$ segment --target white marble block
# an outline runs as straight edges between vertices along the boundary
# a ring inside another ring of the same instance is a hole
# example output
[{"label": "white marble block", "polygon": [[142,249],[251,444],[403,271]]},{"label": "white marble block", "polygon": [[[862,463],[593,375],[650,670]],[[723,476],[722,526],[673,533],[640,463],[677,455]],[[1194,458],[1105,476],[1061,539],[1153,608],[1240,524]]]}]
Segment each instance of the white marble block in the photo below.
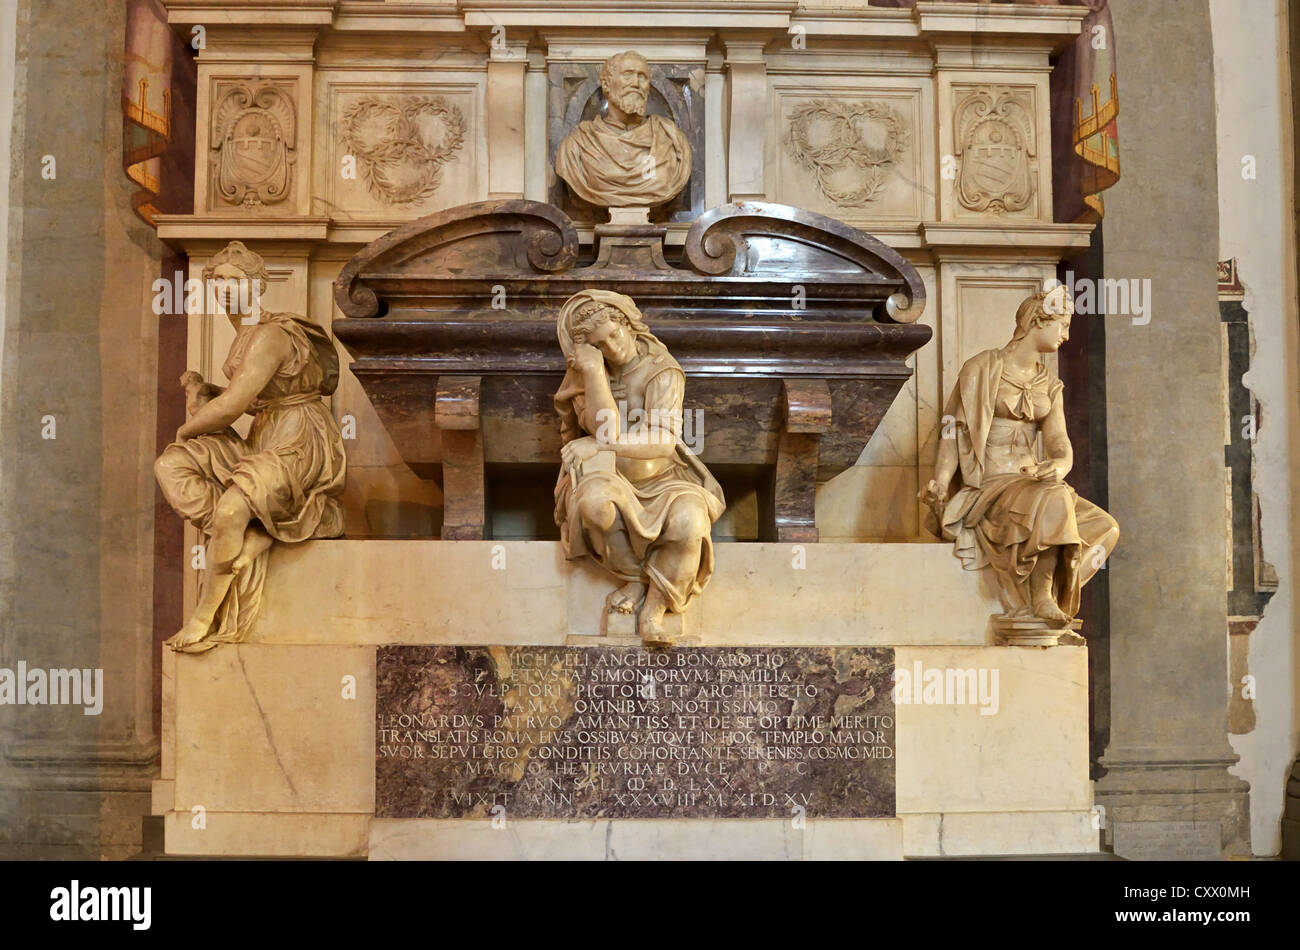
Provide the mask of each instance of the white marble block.
[{"label": "white marble block", "polygon": [[[154,793],[155,811],[165,815],[168,854],[360,856],[379,858],[545,858],[719,857],[895,859],[906,856],[1025,854],[1096,851],[1087,756],[1087,653],[1085,647],[1019,648],[990,646],[985,623],[997,604],[953,563],[947,545],[806,545],[804,568],[792,568],[790,544],[719,545],[717,572],[698,613],[702,646],[850,645],[895,647],[895,668],[920,681],[896,685],[896,819],[828,820],[667,819],[584,822],[511,820],[505,835],[483,820],[374,820],[375,647],[382,644],[562,645],[567,637],[599,633],[569,626],[567,617],[595,618],[609,585],[585,568],[565,563],[552,543],[330,541],[277,550],[270,565],[269,608],[250,642],[170,659],[164,711],[165,767]],[[466,590],[489,591],[496,596],[466,597]]]}]

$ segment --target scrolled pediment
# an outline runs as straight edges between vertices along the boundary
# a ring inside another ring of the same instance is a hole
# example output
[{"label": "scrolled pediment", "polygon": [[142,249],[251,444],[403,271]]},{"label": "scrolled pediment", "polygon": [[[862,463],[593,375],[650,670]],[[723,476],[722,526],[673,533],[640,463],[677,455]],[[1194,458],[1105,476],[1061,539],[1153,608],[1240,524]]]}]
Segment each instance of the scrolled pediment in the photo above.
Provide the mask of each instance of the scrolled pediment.
[{"label": "scrolled pediment", "polygon": [[462,205],[417,219],[368,245],[345,265],[335,282],[335,300],[348,317],[382,317],[381,292],[430,277],[453,275],[468,279],[552,274],[569,270],[577,261],[579,249],[578,235],[568,217],[549,204],[523,200],[481,202]]},{"label": "scrolled pediment", "polygon": [[917,270],[896,251],[870,235],[831,218],[794,207],[763,202],[738,202],[714,208],[699,217],[688,232],[684,258],[698,274],[714,277],[728,276],[758,279],[796,279],[801,275],[815,275],[820,282],[843,281],[858,284],[903,285],[904,289],[889,296],[877,318],[903,323],[914,323],[925,309],[926,291]]}]

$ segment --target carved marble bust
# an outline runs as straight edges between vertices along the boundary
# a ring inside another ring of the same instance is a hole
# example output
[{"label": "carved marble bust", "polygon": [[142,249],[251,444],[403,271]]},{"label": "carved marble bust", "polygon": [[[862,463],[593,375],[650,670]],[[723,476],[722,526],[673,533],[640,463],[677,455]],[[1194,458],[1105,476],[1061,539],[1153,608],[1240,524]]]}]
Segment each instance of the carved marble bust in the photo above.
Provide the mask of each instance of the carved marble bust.
[{"label": "carved marble bust", "polygon": [[601,68],[601,86],[607,101],[607,114],[582,122],[561,142],[555,158],[555,171],[580,198],[600,207],[657,207],[675,198],[687,184],[692,170],[692,154],[686,134],[669,119],[645,113],[651,84],[649,64],[641,54],[628,50],[608,58]]}]

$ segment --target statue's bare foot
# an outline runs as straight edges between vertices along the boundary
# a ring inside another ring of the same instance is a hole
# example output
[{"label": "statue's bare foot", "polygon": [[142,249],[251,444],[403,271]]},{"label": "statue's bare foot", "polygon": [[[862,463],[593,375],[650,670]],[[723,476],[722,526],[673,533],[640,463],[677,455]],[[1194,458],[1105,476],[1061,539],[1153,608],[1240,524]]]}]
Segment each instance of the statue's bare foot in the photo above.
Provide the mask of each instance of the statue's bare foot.
[{"label": "statue's bare foot", "polygon": [[673,642],[672,637],[666,632],[663,620],[666,610],[663,606],[656,609],[643,608],[638,622],[638,632],[645,646],[670,646]]},{"label": "statue's bare foot", "polygon": [[637,606],[645,596],[647,587],[644,583],[637,581],[630,581],[608,595],[605,602],[606,612],[613,613],[631,614],[635,612]]},{"label": "statue's bare foot", "polygon": [[1058,605],[1050,600],[1044,600],[1035,603],[1034,608],[1034,614],[1043,620],[1068,623],[1072,618],[1060,609]]},{"label": "statue's bare foot", "polygon": [[231,574],[238,575],[252,564],[256,557],[270,548],[274,541],[259,524],[254,523],[245,531],[241,551],[232,563]]},{"label": "statue's bare foot", "polygon": [[205,622],[200,618],[192,617],[182,628],[178,633],[164,641],[165,645],[179,652],[205,639],[210,630],[211,622]]}]

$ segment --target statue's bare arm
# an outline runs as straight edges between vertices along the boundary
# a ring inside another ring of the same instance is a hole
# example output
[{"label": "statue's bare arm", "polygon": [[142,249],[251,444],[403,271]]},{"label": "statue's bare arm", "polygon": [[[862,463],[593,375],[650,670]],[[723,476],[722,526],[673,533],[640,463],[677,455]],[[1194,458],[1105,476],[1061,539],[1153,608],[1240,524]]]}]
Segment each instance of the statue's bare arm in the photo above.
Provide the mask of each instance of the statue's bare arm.
[{"label": "statue's bare arm", "polygon": [[[956,428],[965,424],[957,415],[954,405],[950,403],[949,410],[942,421],[939,444],[933,477],[922,489],[918,496],[921,501],[936,510],[941,509],[948,499],[951,485],[959,466],[959,456]],[[952,422],[947,421],[952,416]]]},{"label": "statue's bare arm", "polygon": [[291,345],[288,336],[278,327],[267,325],[255,329],[255,337],[233,379],[223,392],[198,409],[194,414],[177,432],[178,442],[205,433],[221,431],[235,422],[243,415],[275,374],[281,364],[290,354]]},{"label": "statue's bare arm", "polygon": [[634,423],[629,423],[627,437],[614,447],[617,454],[625,458],[647,459],[666,458],[674,454],[681,431],[685,381],[684,374],[673,370],[664,370],[647,382],[643,403],[646,409],[642,418]]},{"label": "statue's bare arm", "polygon": [[[605,413],[612,413],[612,434],[616,437],[619,433],[617,406],[611,392],[603,354],[597,348],[586,343],[578,343],[574,353],[574,364],[583,375],[585,399],[580,422],[585,431],[594,434],[600,429],[602,419],[609,418]],[[607,424],[606,431],[610,431]]]},{"label": "statue's bare arm", "polygon": [[1062,400],[1058,397],[1054,402],[1051,410],[1042,423],[1043,442],[1047,457],[1038,466],[1035,474],[1042,479],[1062,479],[1071,471],[1073,464],[1073,451],[1066,427]]}]

